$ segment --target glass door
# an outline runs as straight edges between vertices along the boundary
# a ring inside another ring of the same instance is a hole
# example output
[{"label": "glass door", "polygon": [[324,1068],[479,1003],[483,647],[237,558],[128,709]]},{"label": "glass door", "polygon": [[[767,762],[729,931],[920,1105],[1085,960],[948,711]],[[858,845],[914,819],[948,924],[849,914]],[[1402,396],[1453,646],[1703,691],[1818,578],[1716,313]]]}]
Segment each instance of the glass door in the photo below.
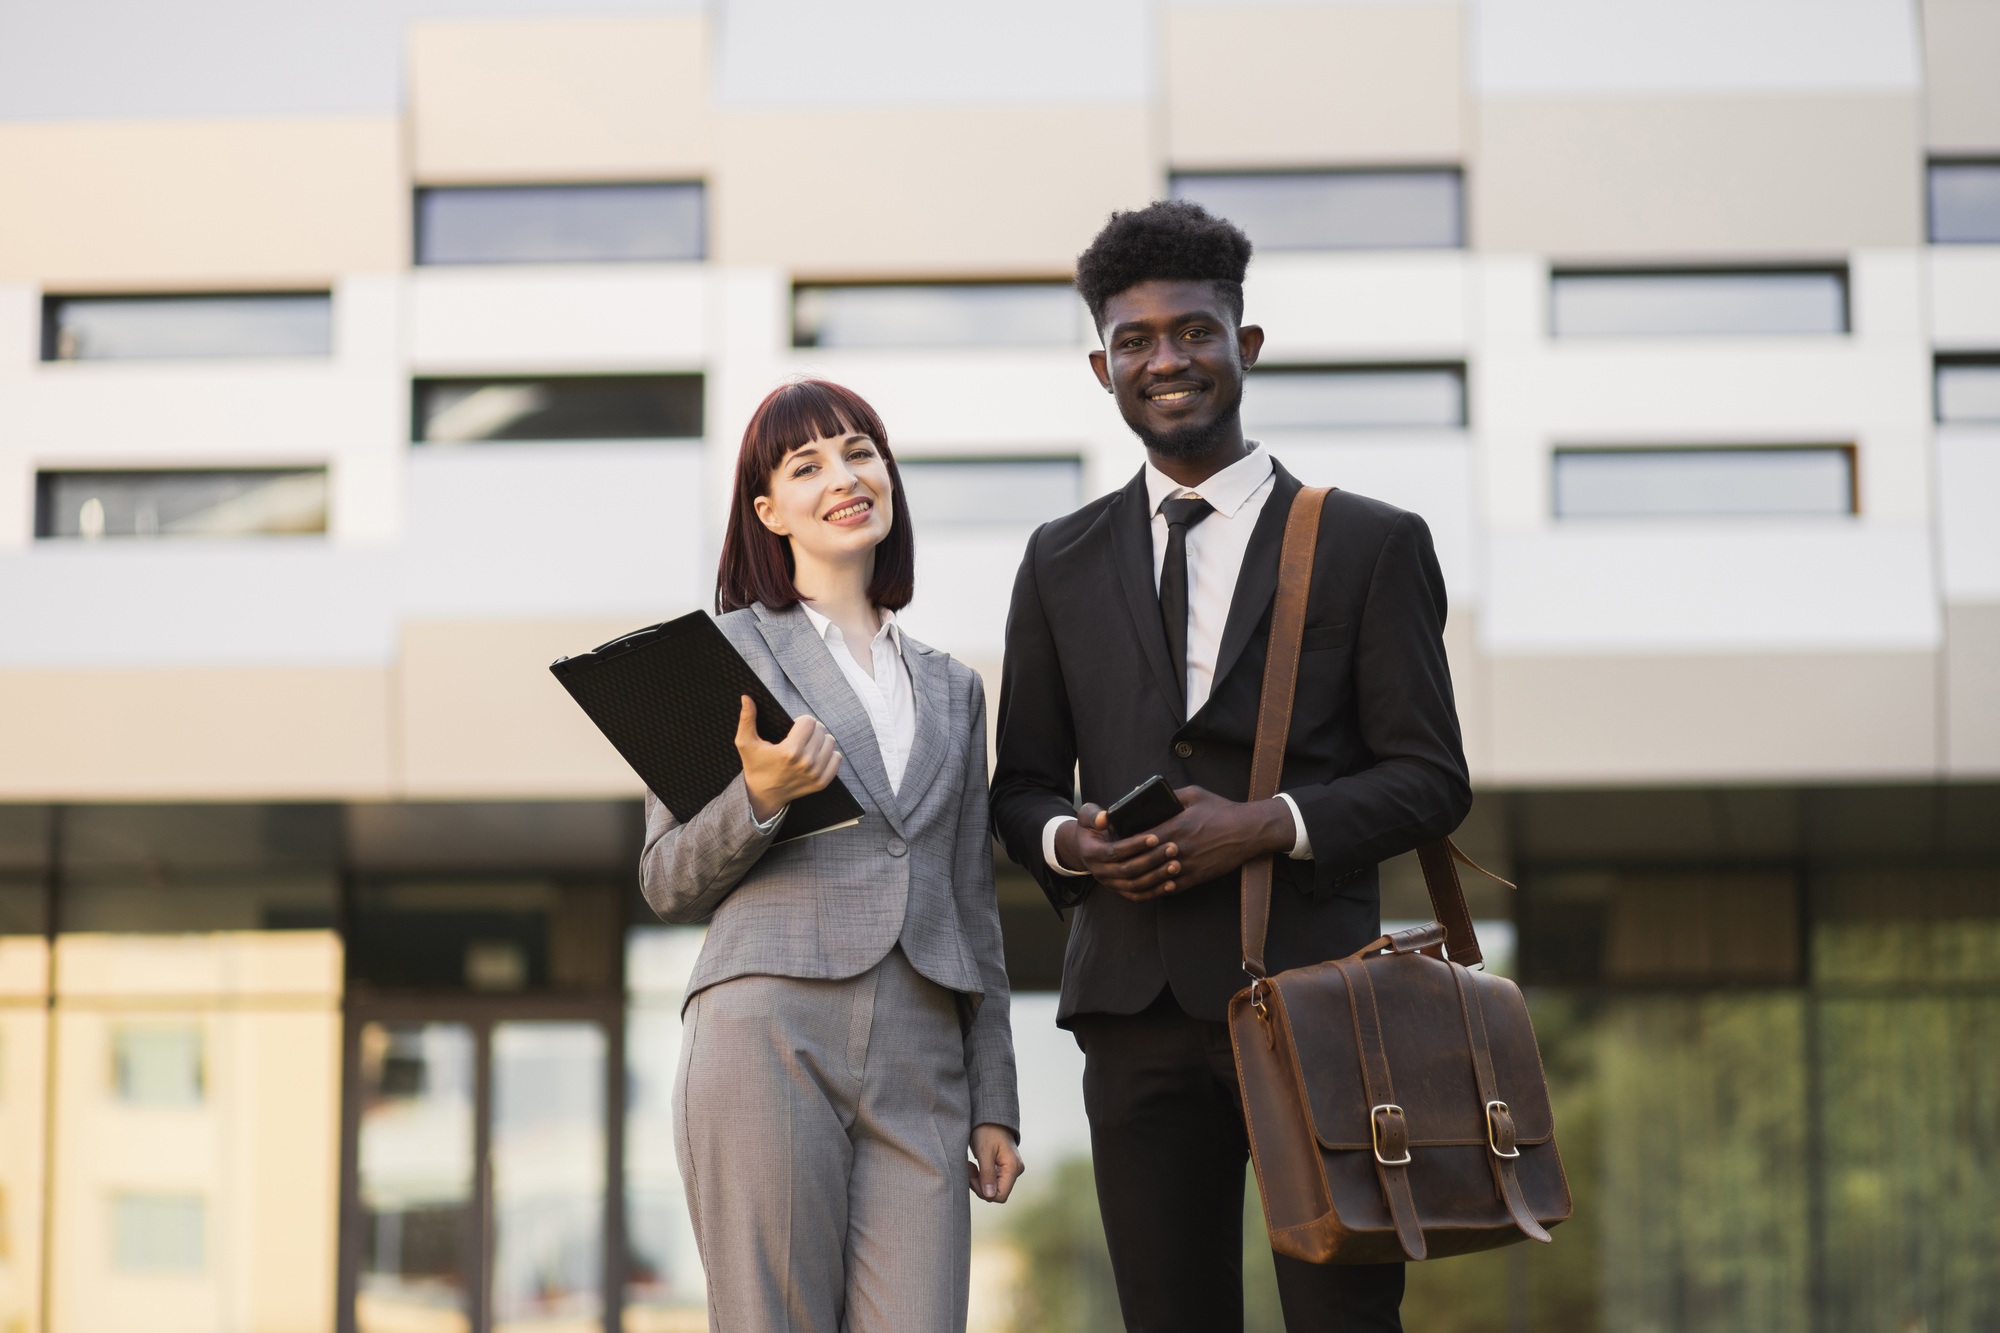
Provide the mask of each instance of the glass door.
[{"label": "glass door", "polygon": [[600,1333],[609,1327],[609,1232],[616,1222],[611,1200],[616,1014],[556,1011],[519,1002],[503,1007],[428,1003],[350,1011],[340,1326],[346,1333]]}]

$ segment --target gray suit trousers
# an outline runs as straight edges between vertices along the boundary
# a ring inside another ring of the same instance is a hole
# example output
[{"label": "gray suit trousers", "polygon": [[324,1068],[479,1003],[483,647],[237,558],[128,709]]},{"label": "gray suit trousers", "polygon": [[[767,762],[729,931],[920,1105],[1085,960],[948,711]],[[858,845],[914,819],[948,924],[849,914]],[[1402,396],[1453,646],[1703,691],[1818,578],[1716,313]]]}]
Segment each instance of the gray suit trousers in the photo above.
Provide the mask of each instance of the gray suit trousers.
[{"label": "gray suit trousers", "polygon": [[688,1001],[676,1095],[677,1151],[708,1286],[710,1328],[717,1333],[963,1333],[967,1319],[970,1225],[966,1169],[971,1112],[958,1003],[953,993],[920,975],[898,947],[862,975],[836,981],[747,975],[707,988]]}]

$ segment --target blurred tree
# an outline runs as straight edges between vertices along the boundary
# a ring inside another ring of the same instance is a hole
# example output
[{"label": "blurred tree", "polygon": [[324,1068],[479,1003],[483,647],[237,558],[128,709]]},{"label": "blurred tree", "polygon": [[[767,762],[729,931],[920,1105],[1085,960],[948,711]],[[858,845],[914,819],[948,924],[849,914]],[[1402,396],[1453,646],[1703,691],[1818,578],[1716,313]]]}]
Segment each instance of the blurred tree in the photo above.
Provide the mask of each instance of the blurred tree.
[{"label": "blurred tree", "polygon": [[1022,1286],[1016,1301],[1015,1333],[1103,1333],[1123,1327],[1101,1223],[1090,1159],[1073,1156],[1057,1164],[1047,1185],[1009,1209],[1006,1234],[1023,1256]]}]

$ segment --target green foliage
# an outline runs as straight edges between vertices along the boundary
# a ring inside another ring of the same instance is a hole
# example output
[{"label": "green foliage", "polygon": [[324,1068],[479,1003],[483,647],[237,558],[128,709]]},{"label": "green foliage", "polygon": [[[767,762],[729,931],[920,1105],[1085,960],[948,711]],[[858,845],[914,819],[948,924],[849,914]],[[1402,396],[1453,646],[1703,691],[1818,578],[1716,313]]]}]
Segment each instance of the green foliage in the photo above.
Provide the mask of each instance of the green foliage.
[{"label": "green foliage", "polygon": [[1024,1257],[1022,1285],[1017,1295],[1015,1327],[1018,1333],[1103,1333],[1123,1327],[1110,1262],[1103,1233],[1090,1159],[1073,1156],[1056,1164],[1049,1183],[1028,1197],[1015,1200],[1008,1210],[1007,1235]]}]

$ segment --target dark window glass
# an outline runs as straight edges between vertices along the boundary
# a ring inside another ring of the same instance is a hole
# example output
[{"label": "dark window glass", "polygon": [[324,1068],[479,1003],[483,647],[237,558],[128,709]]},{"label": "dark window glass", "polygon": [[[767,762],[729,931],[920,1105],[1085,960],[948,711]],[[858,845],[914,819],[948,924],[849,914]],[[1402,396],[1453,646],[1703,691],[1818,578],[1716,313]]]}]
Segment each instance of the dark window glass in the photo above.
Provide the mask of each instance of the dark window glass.
[{"label": "dark window glass", "polygon": [[618,883],[528,879],[368,878],[358,883],[350,903],[346,940],[349,980],[388,989],[466,989],[495,992],[547,989],[605,989],[617,986],[623,904]]},{"label": "dark window glass", "polygon": [[426,379],[415,382],[413,400],[415,440],[433,445],[491,441],[537,441],[595,439],[696,438],[703,433],[703,377],[697,374],[538,378]]},{"label": "dark window glass", "polygon": [[864,284],[799,286],[794,293],[794,345],[801,347],[846,348],[965,346],[1074,346],[1085,332],[1084,308],[1070,285],[1063,283],[961,283],[957,284]]},{"label": "dark window glass", "polygon": [[328,488],[325,468],[296,469],[43,472],[37,476],[37,537],[94,540],[110,537],[216,537],[324,534],[328,524]]},{"label": "dark window glass", "polygon": [[332,351],[331,297],[326,293],[153,296],[46,297],[44,304],[43,359],[49,361],[179,358],[327,357]]},{"label": "dark window glass", "polygon": [[1521,947],[1522,980],[1532,983],[1667,985],[1798,981],[1801,974],[1799,906],[1795,879],[1787,871],[1628,871],[1559,870],[1523,877]]},{"label": "dark window glass", "polygon": [[1074,510],[1081,503],[1082,467],[1079,459],[899,460],[898,465],[913,518],[921,525],[1036,525]]},{"label": "dark window glass", "polygon": [[305,804],[79,805],[62,811],[62,886],[58,926],[66,932],[173,933],[232,930],[331,929],[336,923],[341,829],[338,807]]},{"label": "dark window glass", "polygon": [[1444,366],[1300,367],[1259,368],[1247,380],[1243,408],[1244,425],[1254,434],[1260,432],[1395,428],[1461,428],[1466,422],[1465,370],[1461,365]]},{"label": "dark window glass", "polygon": [[1554,510],[1558,518],[1675,518],[1761,516],[1835,516],[1856,513],[1853,450],[1847,446],[1828,447],[1648,448],[1559,449],[1554,457]]},{"label": "dark window glass", "polygon": [[634,184],[421,188],[416,196],[416,252],[418,264],[476,264],[661,261],[699,261],[705,254],[705,190],[699,182]]},{"label": "dark window glass", "polygon": [[1260,250],[1456,248],[1464,245],[1461,172],[1450,170],[1332,171],[1251,173],[1176,173],[1171,180],[1172,197],[1192,200],[1241,227]]},{"label": "dark window glass", "polygon": [[1843,269],[1809,270],[1630,272],[1596,271],[1557,272],[1552,276],[1551,329],[1556,336],[1828,335],[1848,332],[1847,274]]},{"label": "dark window glass", "polygon": [[1935,405],[1937,421],[1944,422],[2000,423],[2000,357],[1941,358],[1935,367]]},{"label": "dark window glass", "polygon": [[1929,238],[1933,243],[2000,244],[2000,161],[1980,162],[1935,162],[1930,165],[1928,176],[1929,212]]}]

